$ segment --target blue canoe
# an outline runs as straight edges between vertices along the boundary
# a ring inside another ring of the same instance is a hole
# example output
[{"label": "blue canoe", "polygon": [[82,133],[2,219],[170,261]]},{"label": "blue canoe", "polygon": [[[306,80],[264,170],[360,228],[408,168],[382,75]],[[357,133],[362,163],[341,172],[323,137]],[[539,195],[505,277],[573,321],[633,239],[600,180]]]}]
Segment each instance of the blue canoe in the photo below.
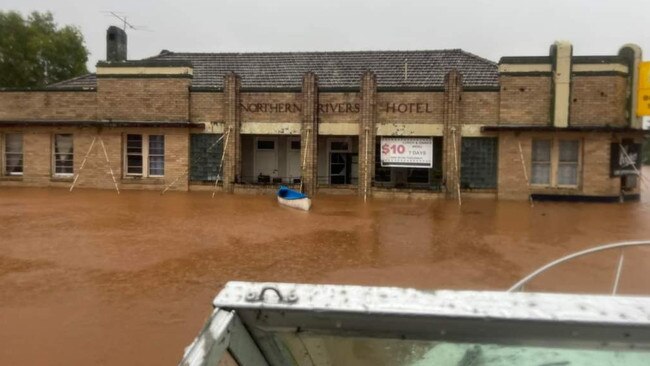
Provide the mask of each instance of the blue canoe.
[{"label": "blue canoe", "polygon": [[281,186],[277,192],[277,198],[279,203],[286,206],[303,210],[308,211],[311,206],[311,201],[307,195],[291,189],[285,186]]}]

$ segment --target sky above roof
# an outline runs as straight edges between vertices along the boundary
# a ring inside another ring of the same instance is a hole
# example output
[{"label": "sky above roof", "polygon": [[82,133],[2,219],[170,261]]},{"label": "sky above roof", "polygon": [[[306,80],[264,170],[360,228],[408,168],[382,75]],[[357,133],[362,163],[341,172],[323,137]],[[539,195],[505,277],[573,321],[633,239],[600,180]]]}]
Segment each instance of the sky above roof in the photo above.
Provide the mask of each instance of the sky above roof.
[{"label": "sky above roof", "polygon": [[15,10],[25,13],[33,11],[51,11],[58,23],[76,25],[81,29],[91,54],[87,66],[93,72],[97,61],[105,59],[105,32],[109,25],[121,25],[120,21],[105,12],[113,11],[125,16],[129,23],[146,29],[128,30],[128,59],[138,59],[155,55],[163,49],[180,52],[335,51],[358,50],[425,50],[458,48],[495,61],[502,56],[547,55],[549,46],[556,40],[567,40],[573,43],[575,55],[594,55],[615,54],[624,43],[636,43],[650,53],[650,0],[458,0],[454,1],[370,0],[199,0],[185,1],[171,0],[109,1],[90,0],[80,1],[58,0],[4,0],[0,10]]}]

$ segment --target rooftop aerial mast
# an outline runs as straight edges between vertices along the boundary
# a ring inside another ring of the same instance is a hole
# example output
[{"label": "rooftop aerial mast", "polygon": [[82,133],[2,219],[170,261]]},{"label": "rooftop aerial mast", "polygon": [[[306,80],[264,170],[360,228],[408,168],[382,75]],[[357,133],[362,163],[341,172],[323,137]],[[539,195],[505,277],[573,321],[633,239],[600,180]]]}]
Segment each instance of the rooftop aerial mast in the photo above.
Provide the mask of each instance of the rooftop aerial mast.
[{"label": "rooftop aerial mast", "polygon": [[121,12],[111,11],[103,11],[103,13],[111,16],[119,20],[122,24],[122,29],[126,32],[127,28],[132,30],[147,31],[151,31],[145,26],[133,25],[127,21],[127,17],[125,13]]}]

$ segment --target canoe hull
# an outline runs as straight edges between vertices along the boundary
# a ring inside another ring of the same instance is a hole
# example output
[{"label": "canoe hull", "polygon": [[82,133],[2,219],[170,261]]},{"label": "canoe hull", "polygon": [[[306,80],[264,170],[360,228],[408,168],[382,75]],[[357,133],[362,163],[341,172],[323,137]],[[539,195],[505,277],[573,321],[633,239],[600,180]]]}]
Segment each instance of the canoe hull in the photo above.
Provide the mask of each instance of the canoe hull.
[{"label": "canoe hull", "polygon": [[293,208],[302,210],[307,211],[310,209],[311,205],[311,199],[307,198],[305,198],[289,200],[279,197],[277,197],[278,203],[285,206]]}]

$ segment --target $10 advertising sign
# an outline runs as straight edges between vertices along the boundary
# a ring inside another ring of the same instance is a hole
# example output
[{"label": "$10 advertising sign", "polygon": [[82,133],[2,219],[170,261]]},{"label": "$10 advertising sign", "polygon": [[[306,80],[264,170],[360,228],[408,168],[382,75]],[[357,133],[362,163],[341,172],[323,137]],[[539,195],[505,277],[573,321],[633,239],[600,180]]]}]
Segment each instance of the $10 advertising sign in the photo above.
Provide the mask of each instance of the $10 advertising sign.
[{"label": "$10 advertising sign", "polygon": [[422,168],[432,168],[432,137],[411,138],[391,137],[381,137],[381,167],[399,167]]}]

